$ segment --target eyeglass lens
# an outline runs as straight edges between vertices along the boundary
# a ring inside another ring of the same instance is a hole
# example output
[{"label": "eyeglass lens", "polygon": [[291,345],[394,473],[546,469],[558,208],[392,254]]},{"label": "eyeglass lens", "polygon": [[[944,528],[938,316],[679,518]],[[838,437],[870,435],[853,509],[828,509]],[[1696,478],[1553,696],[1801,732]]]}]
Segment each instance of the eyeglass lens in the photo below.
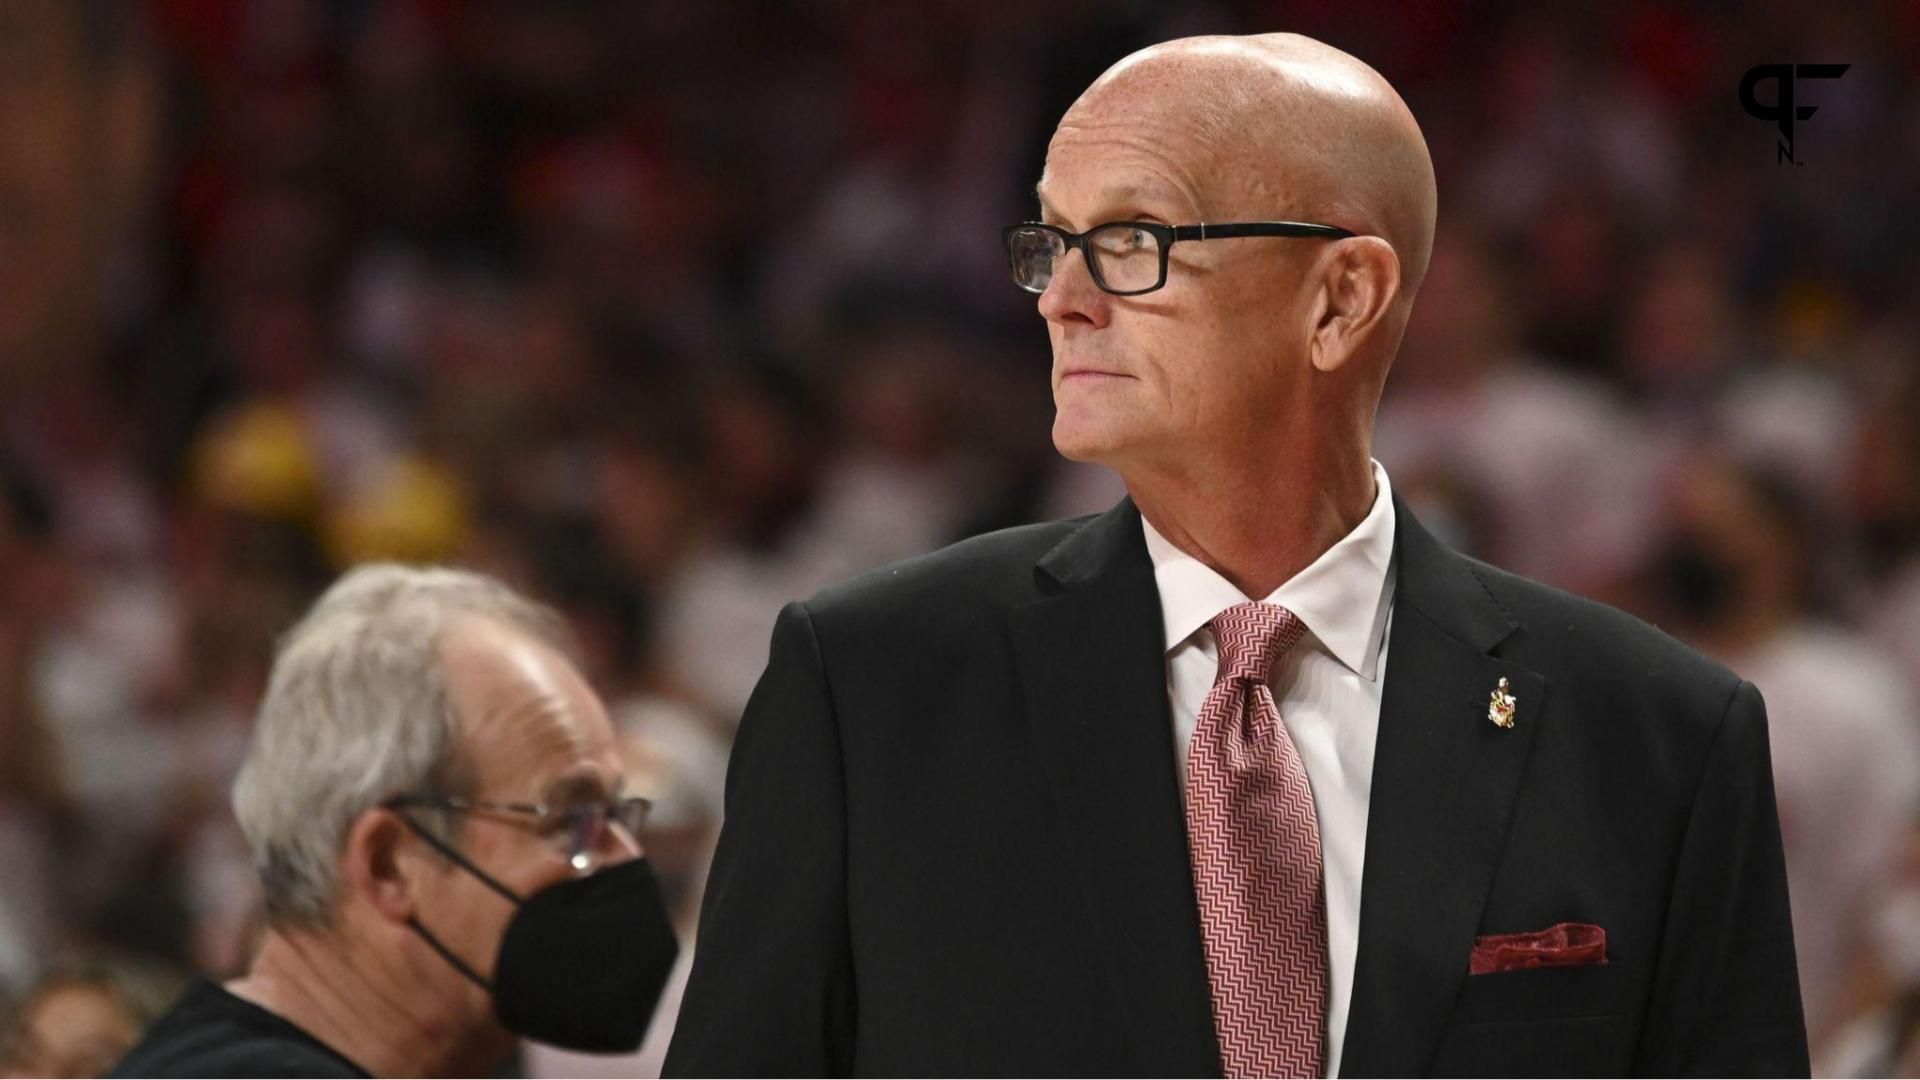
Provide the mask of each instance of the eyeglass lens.
[{"label": "eyeglass lens", "polygon": [[642,799],[628,798],[609,803],[591,803],[576,805],[565,812],[566,833],[568,845],[567,855],[577,868],[592,861],[592,856],[604,848],[609,826],[618,825],[629,840],[637,843],[648,811],[648,804]]},{"label": "eyeglass lens", "polygon": [[[1158,237],[1149,231],[1121,223],[1099,227],[1087,235],[1084,250],[1091,260],[1096,280],[1111,292],[1129,292],[1149,289],[1158,284],[1162,254]],[[1058,233],[1038,228],[1014,229],[1008,240],[1016,284],[1032,292],[1042,291],[1049,285],[1055,262],[1066,255],[1067,245]]]}]

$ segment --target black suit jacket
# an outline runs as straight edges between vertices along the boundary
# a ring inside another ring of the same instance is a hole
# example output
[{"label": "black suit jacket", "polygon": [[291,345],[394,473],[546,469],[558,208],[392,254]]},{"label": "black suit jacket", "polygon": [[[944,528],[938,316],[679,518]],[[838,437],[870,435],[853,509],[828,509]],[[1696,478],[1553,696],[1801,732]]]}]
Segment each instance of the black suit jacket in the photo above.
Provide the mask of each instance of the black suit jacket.
[{"label": "black suit jacket", "polygon": [[[728,772],[726,821],[705,899],[695,964],[667,1064],[669,1074],[1219,1075],[1174,755],[1158,595],[1136,508],[1126,501],[1102,516],[998,532],[866,575],[780,613],[769,663],[745,713]],[[1751,685],[1640,621],[1467,559],[1442,546],[1397,504],[1395,603],[1371,792],[1358,947],[1342,1074],[1807,1074],[1808,1065],[1762,701]],[[1568,920],[1606,929],[1609,964],[1468,976],[1475,936],[1540,930]],[[1511,730],[1488,722],[1490,692],[1505,676],[1518,703]]]}]

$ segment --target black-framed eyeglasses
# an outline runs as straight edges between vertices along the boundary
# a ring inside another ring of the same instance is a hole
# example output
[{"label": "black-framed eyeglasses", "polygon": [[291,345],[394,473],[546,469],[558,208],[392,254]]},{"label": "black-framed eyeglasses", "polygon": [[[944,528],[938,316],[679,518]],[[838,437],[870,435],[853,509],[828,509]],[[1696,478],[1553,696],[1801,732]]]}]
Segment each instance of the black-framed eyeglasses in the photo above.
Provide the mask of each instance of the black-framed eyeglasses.
[{"label": "black-framed eyeglasses", "polygon": [[1041,294],[1050,282],[1055,262],[1075,248],[1081,251],[1095,285],[1110,294],[1129,296],[1155,291],[1166,284],[1170,248],[1178,241],[1254,237],[1311,237],[1342,239],[1359,235],[1344,228],[1320,224],[1283,221],[1171,226],[1153,222],[1121,221],[1096,225],[1080,234],[1040,222],[1017,223],[1003,228],[1003,240],[1015,284],[1029,293]]},{"label": "black-framed eyeglasses", "polygon": [[533,822],[550,839],[553,846],[577,870],[588,870],[604,847],[609,827],[619,826],[636,845],[652,806],[651,800],[637,795],[551,806],[542,803],[494,802],[455,796],[416,795],[394,796],[381,804],[389,808],[414,808],[446,810],[461,813],[490,814]]}]

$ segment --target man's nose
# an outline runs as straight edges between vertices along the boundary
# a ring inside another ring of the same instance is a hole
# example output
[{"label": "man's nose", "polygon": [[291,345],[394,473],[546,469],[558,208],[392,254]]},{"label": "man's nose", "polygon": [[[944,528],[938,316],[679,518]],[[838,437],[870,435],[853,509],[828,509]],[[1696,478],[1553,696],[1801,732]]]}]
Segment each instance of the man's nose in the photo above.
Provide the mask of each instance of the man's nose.
[{"label": "man's nose", "polygon": [[1103,328],[1110,319],[1112,297],[1099,288],[1093,280],[1083,253],[1077,250],[1072,250],[1054,261],[1049,283],[1038,299],[1038,312],[1049,322],[1065,324],[1079,322]]}]

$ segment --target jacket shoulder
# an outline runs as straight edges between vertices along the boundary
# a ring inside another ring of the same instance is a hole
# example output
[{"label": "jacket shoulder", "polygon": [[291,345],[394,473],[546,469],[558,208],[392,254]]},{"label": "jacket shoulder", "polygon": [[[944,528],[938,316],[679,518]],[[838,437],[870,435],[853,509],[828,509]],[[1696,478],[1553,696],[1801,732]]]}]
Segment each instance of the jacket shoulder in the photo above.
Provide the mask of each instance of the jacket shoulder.
[{"label": "jacket shoulder", "polygon": [[1503,654],[1534,667],[1571,689],[1606,691],[1602,699],[1639,698],[1665,715],[1695,717],[1711,724],[1718,721],[1743,680],[1724,665],[1641,618],[1602,603],[1527,579],[1469,557],[1466,562],[1498,604],[1506,609],[1520,628],[1502,647]]},{"label": "jacket shoulder", "polygon": [[921,611],[960,612],[971,609],[997,609],[1036,598],[1035,567],[1043,556],[1091,520],[1091,516],[1012,527],[971,537],[923,555],[879,567],[816,593],[806,604],[815,619],[857,618],[864,615],[899,616]]}]

